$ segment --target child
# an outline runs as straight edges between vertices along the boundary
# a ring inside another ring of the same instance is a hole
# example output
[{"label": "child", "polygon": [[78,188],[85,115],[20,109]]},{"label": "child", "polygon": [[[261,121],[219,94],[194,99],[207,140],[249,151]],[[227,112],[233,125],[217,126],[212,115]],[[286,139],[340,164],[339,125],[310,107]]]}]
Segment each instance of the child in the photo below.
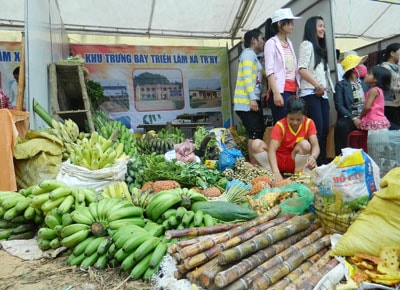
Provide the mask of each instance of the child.
[{"label": "child", "polygon": [[306,116],[307,111],[304,99],[296,96],[293,96],[288,99],[286,108],[287,116],[276,123],[271,132],[271,139],[268,146],[263,140],[255,140],[253,143],[253,149],[254,155],[260,165],[266,168],[270,168],[275,176],[275,182],[280,182],[282,178],[281,172],[286,173],[293,173],[305,168],[312,169],[317,166],[317,161],[320,151],[317,137],[317,133],[314,121]]},{"label": "child", "polygon": [[364,80],[364,82],[370,85],[370,89],[366,92],[365,97],[365,102],[362,111],[360,115],[361,118],[360,129],[364,130],[368,130],[369,132],[379,130],[386,130],[390,127],[390,123],[384,114],[384,99],[383,90],[387,90],[390,89],[391,83],[391,75],[390,71],[383,67],[379,66],[373,66],[368,72]]}]

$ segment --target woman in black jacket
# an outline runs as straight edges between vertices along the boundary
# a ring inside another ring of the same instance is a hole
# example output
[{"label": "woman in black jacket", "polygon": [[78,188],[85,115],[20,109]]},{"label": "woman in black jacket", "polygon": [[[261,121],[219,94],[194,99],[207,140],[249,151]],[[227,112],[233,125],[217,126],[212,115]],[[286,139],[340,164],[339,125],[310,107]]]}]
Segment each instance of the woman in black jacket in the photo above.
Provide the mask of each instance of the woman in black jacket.
[{"label": "woman in black jacket", "polygon": [[341,149],[347,147],[347,136],[350,132],[359,128],[360,123],[360,119],[359,117],[362,110],[365,98],[364,97],[364,91],[363,84],[359,77],[356,67],[363,62],[364,58],[350,53],[341,63],[342,64],[344,71],[343,79],[335,85],[334,101],[336,110],[338,114],[334,132],[335,152],[336,156],[341,154]]}]

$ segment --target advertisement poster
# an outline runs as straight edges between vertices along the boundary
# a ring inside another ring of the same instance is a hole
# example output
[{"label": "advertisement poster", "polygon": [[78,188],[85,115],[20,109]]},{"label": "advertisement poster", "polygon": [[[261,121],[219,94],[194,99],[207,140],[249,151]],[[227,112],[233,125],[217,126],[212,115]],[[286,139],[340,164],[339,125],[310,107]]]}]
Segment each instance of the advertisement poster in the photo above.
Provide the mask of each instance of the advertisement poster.
[{"label": "advertisement poster", "polygon": [[229,126],[230,118],[230,110],[227,48],[186,47],[159,47],[116,45],[86,45],[72,44],[71,53],[82,57],[89,72],[88,78],[101,84],[106,98],[105,102],[100,105],[100,109],[109,113],[112,118],[120,121],[137,133],[142,130],[137,127],[142,124],[164,124],[168,122],[188,122],[197,120],[190,120],[180,119],[180,116],[199,114],[199,116],[206,116],[206,120],[200,120],[209,123],[213,127]]},{"label": "advertisement poster", "polygon": [[9,98],[13,106],[15,106],[16,99],[17,83],[14,77],[13,72],[15,68],[19,66],[21,56],[20,51],[21,46],[20,42],[0,42],[0,87],[3,91]]}]

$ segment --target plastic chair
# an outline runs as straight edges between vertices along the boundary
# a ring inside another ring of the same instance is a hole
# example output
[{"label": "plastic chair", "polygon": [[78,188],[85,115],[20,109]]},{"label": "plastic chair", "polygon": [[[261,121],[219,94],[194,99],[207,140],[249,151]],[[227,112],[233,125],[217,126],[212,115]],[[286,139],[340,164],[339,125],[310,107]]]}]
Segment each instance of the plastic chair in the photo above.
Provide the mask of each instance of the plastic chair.
[{"label": "plastic chair", "polygon": [[368,131],[366,130],[353,130],[355,131],[351,131],[347,136],[347,146],[353,148],[361,149],[362,148],[367,154],[367,147]]}]

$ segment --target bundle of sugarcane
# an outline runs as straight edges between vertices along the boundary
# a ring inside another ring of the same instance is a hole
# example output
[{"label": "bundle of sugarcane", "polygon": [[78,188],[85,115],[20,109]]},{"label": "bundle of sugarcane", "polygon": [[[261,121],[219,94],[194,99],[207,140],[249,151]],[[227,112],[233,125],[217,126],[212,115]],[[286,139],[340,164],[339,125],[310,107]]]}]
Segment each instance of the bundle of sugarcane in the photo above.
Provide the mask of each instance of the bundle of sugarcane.
[{"label": "bundle of sugarcane", "polygon": [[238,262],[225,271],[218,273],[215,278],[216,283],[219,287],[223,287],[229,284],[230,289],[248,289],[254,279],[259,273],[257,267],[265,262],[271,267],[283,262],[286,259],[306,246],[316,241],[326,234],[325,230],[318,224],[312,224],[311,226],[304,230],[255,253],[249,257]]},{"label": "bundle of sugarcane", "polygon": [[[198,235],[191,239],[180,241],[170,246],[169,252],[175,259],[177,263],[177,270],[174,275],[176,279],[186,278],[205,289],[246,289],[257,287],[257,279],[262,286],[261,290],[274,285],[287,276],[284,285],[288,285],[320,260],[326,252],[329,245],[330,238],[322,227],[320,223],[314,223],[315,216],[311,214],[299,216],[282,215],[278,216],[280,212],[279,207],[275,207],[270,211],[250,221],[237,226],[233,226],[230,230],[223,232],[222,228],[208,229],[204,228],[196,233],[190,232],[191,236]],[[170,237],[183,237],[185,233],[175,230],[168,233]]]},{"label": "bundle of sugarcane", "polygon": [[252,283],[252,288],[256,290],[263,289],[268,289],[269,286],[278,281],[290,273],[294,269],[301,265],[306,259],[314,255],[326,247],[330,246],[330,236],[326,235],[317,241],[307,246],[301,250],[297,253],[288,257],[282,264],[278,264],[271,268],[269,267],[269,263],[265,263],[261,265],[256,269],[261,273],[255,277]]},{"label": "bundle of sugarcane", "polygon": [[281,290],[285,289],[290,282],[291,281],[297,279],[300,275],[306,271],[315,263],[321,259],[324,254],[329,250],[325,249],[324,249],[307,259],[296,268],[280,280],[277,282],[268,287],[268,289],[273,290]]}]

